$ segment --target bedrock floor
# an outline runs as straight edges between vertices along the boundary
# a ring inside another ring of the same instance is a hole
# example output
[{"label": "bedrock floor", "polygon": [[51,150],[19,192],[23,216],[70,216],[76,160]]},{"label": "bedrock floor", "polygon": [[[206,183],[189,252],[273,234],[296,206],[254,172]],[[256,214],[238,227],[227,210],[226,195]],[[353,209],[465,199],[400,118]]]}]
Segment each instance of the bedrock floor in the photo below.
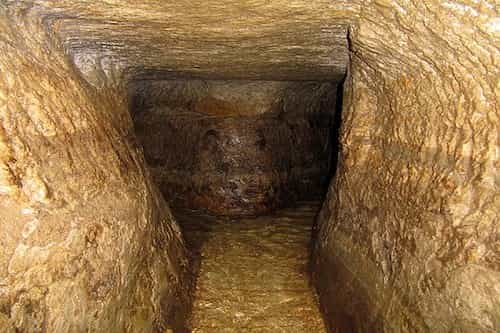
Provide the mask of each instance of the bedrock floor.
[{"label": "bedrock floor", "polygon": [[281,210],[271,215],[252,219],[246,218],[232,220],[213,217],[190,211],[177,211],[176,216],[183,229],[188,244],[198,258],[198,275],[191,318],[188,322],[188,326],[192,332],[325,332],[321,315],[319,311],[316,298],[310,286],[307,266],[312,225],[320,206],[318,202],[302,202],[297,207]]}]

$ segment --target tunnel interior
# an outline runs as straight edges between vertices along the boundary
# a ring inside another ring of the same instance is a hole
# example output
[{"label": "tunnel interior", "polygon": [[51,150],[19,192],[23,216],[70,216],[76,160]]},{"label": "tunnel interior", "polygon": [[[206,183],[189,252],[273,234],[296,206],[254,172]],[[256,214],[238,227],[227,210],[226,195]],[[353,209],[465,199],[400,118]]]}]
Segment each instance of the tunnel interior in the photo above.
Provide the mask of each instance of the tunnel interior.
[{"label": "tunnel interior", "polygon": [[154,180],[180,226],[189,251],[192,283],[190,302],[176,312],[176,330],[189,332],[209,327],[250,330],[263,325],[269,330],[291,329],[320,332],[325,330],[317,298],[309,277],[309,261],[314,223],[335,171],[341,106],[342,83],[327,81],[287,81],[179,79],[175,80],[140,80],[132,82],[128,87],[129,107],[137,138],[143,150],[146,162]]},{"label": "tunnel interior", "polygon": [[0,275],[0,332],[299,332],[500,332],[500,303],[498,137],[498,7],[494,0],[362,0],[342,1],[320,0],[208,0],[203,2],[158,0],[9,0],[0,2]]},{"label": "tunnel interior", "polygon": [[337,151],[334,119],[339,120],[336,116],[338,89],[337,82],[250,81],[238,80],[229,81],[197,80],[145,80],[133,82],[129,87],[130,108],[135,130],[154,180],[172,208],[181,207],[202,210],[215,215],[236,216],[255,216],[271,212],[280,207],[292,206],[294,202],[302,200],[322,200],[334,171]]}]

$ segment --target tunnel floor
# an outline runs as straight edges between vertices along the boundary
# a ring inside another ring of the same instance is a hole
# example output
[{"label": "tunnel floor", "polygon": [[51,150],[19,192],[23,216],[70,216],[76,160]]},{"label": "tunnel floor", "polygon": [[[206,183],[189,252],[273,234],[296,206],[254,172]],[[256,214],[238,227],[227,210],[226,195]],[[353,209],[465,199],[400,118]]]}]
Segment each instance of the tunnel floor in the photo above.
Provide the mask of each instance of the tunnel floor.
[{"label": "tunnel floor", "polygon": [[301,202],[296,207],[277,211],[271,215],[254,218],[227,219],[205,215],[198,212],[185,210],[174,212],[182,228],[188,245],[195,256],[197,275],[197,280],[191,314],[187,324],[191,332],[326,332],[315,295],[309,283],[308,264],[311,233],[314,219],[320,208],[320,202]]}]

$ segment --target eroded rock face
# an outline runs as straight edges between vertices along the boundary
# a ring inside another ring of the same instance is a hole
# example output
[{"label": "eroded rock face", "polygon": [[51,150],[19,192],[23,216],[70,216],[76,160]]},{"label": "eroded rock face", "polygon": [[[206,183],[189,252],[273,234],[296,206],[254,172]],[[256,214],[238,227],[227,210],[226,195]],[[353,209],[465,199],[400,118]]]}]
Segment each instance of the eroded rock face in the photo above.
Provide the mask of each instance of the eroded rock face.
[{"label": "eroded rock face", "polygon": [[[176,271],[178,236],[170,223],[154,223],[163,219],[162,209],[144,175],[143,164],[131,141],[121,95],[104,87],[131,77],[187,76],[198,75],[213,78],[307,79],[340,78],[348,61],[346,30],[349,34],[351,63],[345,91],[340,166],[321,215],[315,253],[315,276],[332,331],[443,332],[499,332],[500,312],[498,233],[499,210],[498,171],[498,11],[495,1],[399,0],[309,1],[204,1],[197,6],[185,1],[43,1],[4,1],[1,5],[0,166],[1,211],[2,271],[0,324],[28,331],[60,331],[93,329],[146,330],[159,315],[160,277]],[[80,72],[100,91],[89,88],[54,49],[55,42],[39,41],[40,30],[14,22],[17,15],[29,15],[27,22],[38,22],[61,39]],[[40,225],[50,230],[33,245],[22,237],[36,237],[38,228],[32,234],[32,206]],[[84,245],[87,233],[90,240],[99,239],[97,247]],[[113,281],[108,287],[98,288],[100,281]],[[76,304],[66,295],[81,295]],[[87,230],[94,222],[100,231]],[[94,278],[91,263],[98,263]],[[167,294],[176,289],[170,282]],[[94,295],[84,290],[101,290]]]},{"label": "eroded rock face", "polygon": [[500,205],[498,174],[498,14],[494,1],[362,1],[363,6],[351,28],[352,60],[349,79],[345,87],[340,163],[322,212],[315,256],[316,270],[315,277],[322,295],[322,302],[333,331],[394,332],[494,332],[500,330],[500,279],[498,226]]},{"label": "eroded rock face", "polygon": [[143,158],[136,143],[124,93],[110,89],[97,90],[81,79],[63,55],[57,41],[47,35],[39,18],[22,12],[9,11],[1,4],[0,12],[0,210],[0,332],[149,332],[168,327],[175,308],[181,306],[185,292],[181,286],[186,256],[179,231],[166,205],[150,180]]},{"label": "eroded rock face", "polygon": [[157,79],[194,76],[211,79],[329,80],[337,80],[343,77],[348,60],[346,33],[347,25],[341,20],[331,19],[342,15],[342,6],[331,0],[295,0],[293,4],[286,1],[272,1],[210,0],[197,3],[186,1],[166,1],[150,0],[141,2],[133,1],[109,0],[104,3],[93,0],[84,0],[77,3],[71,0],[21,1],[33,11],[44,17],[47,25],[58,34],[78,66],[89,81],[99,84],[103,77],[114,80],[123,75],[128,78],[148,78]]},{"label": "eroded rock face", "polygon": [[131,99],[136,131],[144,149],[146,159],[164,195],[173,205],[206,210],[215,215],[257,215],[272,211],[278,207],[291,204],[297,199],[319,198],[330,173],[331,137],[330,129],[335,105],[336,85],[327,83],[302,83],[255,81],[144,81],[131,86]]}]

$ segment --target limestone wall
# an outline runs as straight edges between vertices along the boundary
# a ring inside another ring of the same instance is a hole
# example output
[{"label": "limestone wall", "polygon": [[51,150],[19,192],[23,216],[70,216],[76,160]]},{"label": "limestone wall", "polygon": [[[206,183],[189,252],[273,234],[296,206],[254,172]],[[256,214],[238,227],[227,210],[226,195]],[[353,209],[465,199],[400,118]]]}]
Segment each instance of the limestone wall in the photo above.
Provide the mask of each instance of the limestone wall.
[{"label": "limestone wall", "polygon": [[186,257],[180,233],[163,200],[152,183],[134,136],[125,93],[111,88],[95,89],[77,75],[72,64],[67,61],[57,41],[45,32],[43,22],[28,11],[7,9],[0,3],[0,298],[0,332],[145,332],[167,327],[175,321],[172,315],[174,308],[181,306],[185,291],[181,287]]},{"label": "limestone wall", "polygon": [[498,13],[494,1],[361,1],[350,30],[351,64],[345,92],[339,169],[321,213],[315,256],[315,277],[322,295],[322,302],[333,331],[394,332],[496,332],[500,329],[499,248],[498,227],[500,204],[498,169],[499,128],[498,109]]},{"label": "limestone wall", "polygon": [[[314,260],[315,278],[332,331],[393,332],[499,332],[500,314],[498,217],[499,213],[498,146],[499,43],[497,2],[490,0],[430,0],[206,1],[197,5],[184,1],[94,1],[2,1],[0,28],[0,183],[1,221],[0,325],[26,331],[149,330],[161,317],[177,287],[183,250],[177,230],[151,184],[133,137],[123,93],[107,87],[135,77],[159,78],[167,75],[288,80],[340,79],[350,56],[350,63],[345,92],[339,168],[320,216]],[[42,26],[59,39],[88,83],[80,79],[71,64],[65,61],[56,41],[43,34]]]}]

